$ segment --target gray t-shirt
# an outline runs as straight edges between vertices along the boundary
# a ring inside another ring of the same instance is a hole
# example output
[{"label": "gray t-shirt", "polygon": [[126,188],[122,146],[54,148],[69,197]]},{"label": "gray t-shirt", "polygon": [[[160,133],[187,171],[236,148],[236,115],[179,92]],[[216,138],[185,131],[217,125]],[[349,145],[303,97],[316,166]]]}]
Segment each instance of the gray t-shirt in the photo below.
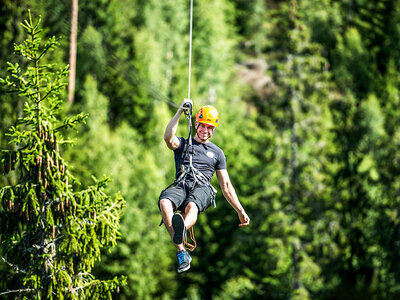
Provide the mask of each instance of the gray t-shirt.
[{"label": "gray t-shirt", "polygon": [[[216,170],[226,169],[226,159],[223,151],[217,146],[211,142],[204,144],[198,142],[192,137],[193,152],[192,161],[193,166],[205,176],[209,182],[210,182],[213,175]],[[180,174],[180,168],[183,159],[186,140],[182,137],[179,137],[179,147],[174,150],[175,162],[176,174],[176,178],[178,178]],[[184,166],[189,165],[189,154],[185,159]],[[193,180],[193,179],[190,173],[187,178],[189,180]]]}]

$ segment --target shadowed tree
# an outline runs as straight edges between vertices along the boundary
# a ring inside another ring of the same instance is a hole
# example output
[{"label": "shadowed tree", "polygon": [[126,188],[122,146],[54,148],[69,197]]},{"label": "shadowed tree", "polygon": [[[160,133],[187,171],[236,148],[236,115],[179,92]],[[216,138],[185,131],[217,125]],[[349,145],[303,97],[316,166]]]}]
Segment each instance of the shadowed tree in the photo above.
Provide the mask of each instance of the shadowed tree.
[{"label": "shadowed tree", "polygon": [[72,0],[71,18],[70,41],[69,63],[70,67],[69,79],[68,92],[68,100],[69,104],[73,104],[74,100],[75,86],[76,62],[77,37],[78,15],[78,0]]}]

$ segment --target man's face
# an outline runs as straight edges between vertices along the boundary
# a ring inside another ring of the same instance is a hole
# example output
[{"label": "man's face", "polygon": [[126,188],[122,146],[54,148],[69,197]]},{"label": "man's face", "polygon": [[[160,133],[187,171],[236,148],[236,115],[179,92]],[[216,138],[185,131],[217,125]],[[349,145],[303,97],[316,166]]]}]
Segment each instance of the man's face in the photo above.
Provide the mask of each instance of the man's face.
[{"label": "man's face", "polygon": [[200,140],[205,141],[209,139],[212,135],[215,128],[214,126],[197,122],[197,134],[200,139]]}]

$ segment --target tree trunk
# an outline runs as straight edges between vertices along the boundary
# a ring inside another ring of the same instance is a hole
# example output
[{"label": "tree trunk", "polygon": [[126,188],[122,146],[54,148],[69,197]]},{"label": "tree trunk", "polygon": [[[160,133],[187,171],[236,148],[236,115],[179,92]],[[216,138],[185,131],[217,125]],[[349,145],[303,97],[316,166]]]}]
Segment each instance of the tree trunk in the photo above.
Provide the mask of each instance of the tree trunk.
[{"label": "tree trunk", "polygon": [[[291,191],[292,211],[294,218],[293,222],[295,222],[297,215],[297,211],[298,193],[297,189],[298,183],[298,177],[297,168],[298,164],[297,155],[297,144],[298,142],[296,134],[295,123],[295,112],[293,106],[293,102],[297,101],[295,93],[292,87],[290,87],[290,95],[291,99],[290,112],[291,144],[291,157],[290,161],[291,177],[290,181],[291,183]],[[300,277],[299,268],[299,260],[298,245],[293,241],[292,246],[293,280],[293,286],[294,292],[300,288],[300,284],[299,275]]]},{"label": "tree trunk", "polygon": [[77,46],[76,44],[77,36],[78,14],[78,0],[72,0],[71,19],[70,43],[69,63],[70,69],[69,77],[68,94],[68,101],[71,106],[74,102],[75,83],[76,65],[76,50]]}]

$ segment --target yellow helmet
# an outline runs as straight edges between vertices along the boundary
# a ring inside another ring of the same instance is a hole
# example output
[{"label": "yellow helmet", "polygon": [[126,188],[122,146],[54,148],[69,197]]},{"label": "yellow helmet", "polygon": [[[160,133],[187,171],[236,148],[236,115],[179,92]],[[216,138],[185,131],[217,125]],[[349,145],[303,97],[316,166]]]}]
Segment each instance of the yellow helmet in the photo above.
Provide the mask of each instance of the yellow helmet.
[{"label": "yellow helmet", "polygon": [[216,108],[210,105],[206,105],[206,106],[201,107],[197,114],[196,115],[196,120],[197,122],[205,124],[215,126],[213,127],[218,127],[219,123],[219,114]]}]

